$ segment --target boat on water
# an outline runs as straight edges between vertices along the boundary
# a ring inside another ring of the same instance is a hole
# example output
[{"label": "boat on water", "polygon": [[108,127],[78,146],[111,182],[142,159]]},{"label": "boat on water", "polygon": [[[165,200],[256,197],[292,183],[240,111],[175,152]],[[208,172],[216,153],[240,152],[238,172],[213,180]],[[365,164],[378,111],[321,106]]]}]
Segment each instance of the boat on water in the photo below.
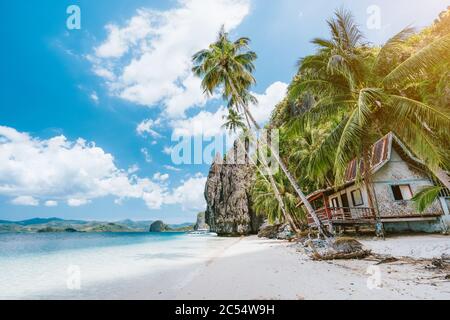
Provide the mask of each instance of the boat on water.
[{"label": "boat on water", "polygon": [[189,232],[190,235],[217,235],[216,233],[210,232],[210,230],[208,229],[200,229],[193,231]]}]

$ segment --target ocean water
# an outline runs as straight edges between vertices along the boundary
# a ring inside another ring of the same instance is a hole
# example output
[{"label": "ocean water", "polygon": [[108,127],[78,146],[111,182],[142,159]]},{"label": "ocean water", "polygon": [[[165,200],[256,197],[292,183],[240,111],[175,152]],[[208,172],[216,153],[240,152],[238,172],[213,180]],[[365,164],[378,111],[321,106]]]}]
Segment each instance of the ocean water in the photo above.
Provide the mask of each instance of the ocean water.
[{"label": "ocean water", "polygon": [[36,299],[49,296],[58,297],[59,293],[69,293],[82,287],[91,287],[112,281],[124,280],[144,275],[155,275],[168,269],[196,263],[203,261],[212,251],[217,250],[223,245],[223,239],[210,235],[194,235],[182,233],[44,233],[40,234],[0,234],[0,299]]}]

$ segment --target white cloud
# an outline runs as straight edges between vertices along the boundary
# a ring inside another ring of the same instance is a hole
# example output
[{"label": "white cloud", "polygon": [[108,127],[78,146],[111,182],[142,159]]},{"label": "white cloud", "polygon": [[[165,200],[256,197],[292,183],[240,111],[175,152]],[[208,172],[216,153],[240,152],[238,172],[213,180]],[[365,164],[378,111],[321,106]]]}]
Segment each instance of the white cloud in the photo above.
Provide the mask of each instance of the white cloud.
[{"label": "white cloud", "polygon": [[165,169],[178,172],[182,170],[179,168],[177,168],[173,166],[168,165],[164,165],[164,167]]},{"label": "white cloud", "polygon": [[115,77],[114,73],[106,68],[98,66],[96,67],[95,67],[93,71],[96,75],[105,79],[111,81],[115,79]]},{"label": "white cloud", "polygon": [[155,139],[161,137],[159,133],[154,130],[154,127],[160,126],[161,122],[160,118],[156,120],[148,119],[147,119],[143,121],[137,126],[136,131],[138,134],[142,136],[149,135]]},{"label": "white cloud", "polygon": [[141,152],[144,156],[144,158],[147,163],[151,163],[153,161],[151,156],[147,148],[141,148]]},{"label": "white cloud", "polygon": [[115,24],[110,24],[106,27],[108,34],[107,39],[94,49],[94,54],[88,58],[93,64],[93,69],[96,74],[104,78],[112,94],[141,105],[153,106],[160,102],[164,104],[166,113],[170,118],[183,117],[186,110],[193,106],[201,106],[207,101],[200,87],[200,80],[192,75],[191,68],[191,57],[197,51],[208,46],[216,37],[218,31],[223,24],[227,30],[232,30],[238,26],[249,12],[249,0],[179,0],[175,8],[163,11],[141,9],[129,20],[122,26]]},{"label": "white cloud", "polygon": [[72,207],[78,207],[83,206],[90,203],[92,201],[85,199],[79,199],[73,198],[75,199],[69,199],[67,200],[67,204]]},{"label": "white cloud", "polygon": [[153,179],[156,181],[160,182],[164,182],[168,180],[170,176],[168,175],[170,174],[163,174],[159,172],[158,172],[154,174]]},{"label": "white cloud", "polygon": [[[73,142],[68,140],[63,136],[57,136],[47,140],[42,140],[8,127],[0,126],[0,191],[0,195],[11,197],[11,203],[17,205],[38,206],[41,200],[44,205],[50,207],[58,205],[59,201],[64,202],[73,207],[85,206],[98,198],[111,196],[115,198],[114,202],[118,204],[127,199],[142,199],[150,209],[160,209],[162,205],[179,204],[185,210],[197,210],[204,209],[203,191],[206,179],[200,174],[184,182],[173,190],[169,189],[167,185],[169,174],[156,173],[152,179],[138,177],[135,173],[139,167],[133,166],[127,170],[123,170],[116,167],[113,156],[97,146],[93,142],[89,143],[82,139]],[[168,169],[179,170],[176,168],[167,166]]]},{"label": "white cloud", "polygon": [[99,102],[99,98],[96,92],[97,91],[93,91],[90,96],[90,97],[94,102],[95,103],[97,104]]},{"label": "white cloud", "polygon": [[225,107],[220,107],[217,111],[213,113],[205,111],[201,111],[196,115],[192,117],[187,119],[183,119],[175,120],[171,121],[171,126],[174,128],[173,133],[176,136],[197,136],[202,135],[205,137],[212,137],[225,132],[225,131],[222,127],[225,121],[224,118],[228,112]]},{"label": "white cloud", "polygon": [[162,199],[168,192],[165,187],[145,178],[140,178],[116,167],[114,157],[92,143],[87,143],[83,138],[73,142],[68,140],[63,136],[57,136],[47,140],[41,140],[24,133],[19,132],[12,128],[0,126],[0,194],[13,197],[12,203],[23,205],[39,205],[39,200],[46,201],[66,201],[68,205],[75,206],[83,205],[94,199],[107,196],[112,196],[119,199],[136,198],[142,198],[150,208],[159,208]]},{"label": "white cloud", "polygon": [[204,195],[205,186],[207,178],[200,173],[199,173],[185,181],[184,181],[182,185],[174,189],[171,195],[166,198],[166,203],[171,204],[180,204],[184,210],[189,211],[196,211],[205,210],[206,204],[205,200]]},{"label": "white cloud", "polygon": [[[186,119],[171,120],[170,124],[173,129],[174,136],[198,136],[202,135],[207,138],[226,133],[230,134],[223,126],[228,112],[226,108],[222,106],[215,112],[200,111],[197,115]],[[288,85],[282,82],[275,82],[268,87],[263,94],[252,93],[258,100],[257,105],[250,105],[249,108],[257,122],[262,125],[268,121],[274,108],[285,96]]]},{"label": "white cloud", "polygon": [[11,200],[11,203],[15,205],[26,206],[38,206],[40,201],[31,196],[20,196]]},{"label": "white cloud", "polygon": [[136,164],[132,165],[132,166],[128,168],[127,172],[130,174],[133,174],[139,171],[140,169],[138,165]]},{"label": "white cloud", "polygon": [[258,123],[263,124],[267,122],[270,118],[272,112],[277,104],[282,101],[286,94],[288,84],[278,81],[270,85],[263,94],[252,93],[258,99],[258,104],[249,106],[249,108],[255,119]]},{"label": "white cloud", "polygon": [[171,155],[173,150],[173,148],[171,147],[166,146],[164,147],[162,152],[167,155]]},{"label": "white cloud", "polygon": [[[207,179],[200,174],[183,182],[176,189],[170,190],[167,185],[169,174],[155,173],[153,180],[146,178],[141,178],[134,174],[138,170],[138,166],[133,166],[127,170],[122,170],[116,167],[113,156],[94,144],[81,139],[74,142],[68,140],[63,136],[59,136],[46,140],[42,140],[20,132],[12,128],[0,126],[0,191],[0,195],[11,197],[11,203],[17,205],[38,206],[41,200],[48,207],[57,206],[59,201],[64,202],[73,207],[79,207],[90,203],[97,198],[112,196],[118,204],[127,199],[142,199],[150,209],[160,209],[162,205],[178,204],[185,210],[197,210],[204,209],[203,190]],[[179,170],[176,168],[167,166],[168,169]]]},{"label": "white cloud", "polygon": [[121,28],[113,24],[106,25],[106,29],[108,30],[108,38],[104,43],[95,49],[95,52],[98,57],[105,58],[119,58],[129,50],[131,46],[135,45],[144,40],[147,35],[152,31],[151,20],[150,22],[151,12],[143,10],[138,10],[138,14],[130,19],[127,26],[123,28]]},{"label": "white cloud", "polygon": [[54,207],[58,206],[58,202],[53,200],[47,200],[49,201],[45,201],[45,206],[50,207]]}]

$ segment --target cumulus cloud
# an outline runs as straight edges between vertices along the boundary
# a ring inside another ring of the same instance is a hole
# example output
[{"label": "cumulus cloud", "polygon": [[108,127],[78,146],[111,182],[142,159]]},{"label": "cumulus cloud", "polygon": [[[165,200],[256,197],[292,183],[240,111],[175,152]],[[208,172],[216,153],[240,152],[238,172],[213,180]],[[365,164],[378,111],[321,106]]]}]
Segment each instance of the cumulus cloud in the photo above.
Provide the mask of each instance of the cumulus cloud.
[{"label": "cumulus cloud", "polygon": [[167,190],[162,186],[148,179],[140,178],[116,167],[113,156],[97,146],[82,139],[74,141],[69,141],[63,136],[58,136],[45,140],[34,138],[27,134],[19,132],[12,128],[0,126],[0,190],[0,194],[13,197],[12,203],[19,205],[39,205],[39,200],[46,201],[47,206],[55,203],[48,201],[64,201],[71,206],[79,206],[87,204],[93,199],[108,196],[113,196],[117,198],[142,198],[150,208],[158,207],[158,201],[152,198],[163,198]]},{"label": "cumulus cloud", "polygon": [[165,114],[172,118],[183,117],[186,110],[193,106],[204,105],[206,99],[200,86],[200,80],[191,74],[191,56],[200,49],[204,48],[215,39],[218,31],[223,24],[227,30],[232,30],[238,26],[249,12],[249,0],[179,0],[175,8],[164,11],[141,9],[123,25],[111,24],[106,26],[108,34],[106,40],[94,49],[94,53],[88,57],[93,64],[94,73],[104,78],[112,94],[137,104],[151,107],[161,102],[165,107]]},{"label": "cumulus cloud", "polygon": [[164,165],[164,167],[165,169],[177,172],[181,171],[181,169],[179,168],[177,168],[173,166],[168,165]]},{"label": "cumulus cloud", "polygon": [[11,200],[11,203],[15,205],[26,206],[38,206],[40,201],[31,196],[20,196]]},{"label": "cumulus cloud", "polygon": [[156,120],[148,119],[147,119],[138,124],[136,131],[139,135],[144,136],[149,135],[155,139],[160,137],[161,135],[153,129],[156,127],[160,126],[161,122],[160,118]]},{"label": "cumulus cloud", "polygon": [[258,104],[249,106],[251,112],[258,123],[263,124],[267,122],[270,118],[272,112],[277,104],[282,101],[286,94],[288,84],[279,81],[275,82],[268,87],[263,94],[253,93],[258,100]]},{"label": "cumulus cloud", "polygon": [[58,202],[53,200],[47,200],[49,201],[45,201],[44,205],[48,207],[54,207],[58,206]]},{"label": "cumulus cloud", "polygon": [[[212,137],[220,134],[224,134],[226,131],[223,127],[228,112],[226,108],[222,106],[214,112],[201,111],[196,115],[186,119],[179,119],[170,121],[175,136],[197,136],[201,135],[205,137]],[[288,85],[282,82],[275,82],[266,89],[264,93],[260,94],[256,93],[252,93],[257,99],[259,103],[250,105],[249,108],[258,124],[264,125],[269,119],[274,108],[285,96]]]},{"label": "cumulus cloud", "polygon": [[98,198],[109,196],[115,197],[115,202],[119,204],[126,199],[142,199],[150,209],[158,209],[167,204],[181,204],[185,210],[200,208],[203,203],[203,189],[206,178],[197,176],[184,182],[173,190],[169,189],[167,185],[169,174],[156,173],[152,179],[139,177],[135,174],[138,170],[138,166],[131,166],[128,170],[123,170],[117,167],[113,156],[91,142],[89,143],[82,139],[70,141],[63,136],[58,136],[45,140],[36,138],[9,127],[0,126],[0,191],[0,195],[11,197],[11,203],[16,205],[31,206],[38,206],[41,202],[48,207],[58,206],[59,201],[64,202],[69,206],[76,207],[86,205]]},{"label": "cumulus cloud", "polygon": [[174,136],[197,136],[202,135],[205,137],[212,137],[225,132],[226,131],[222,127],[225,121],[224,118],[228,113],[225,107],[220,107],[216,112],[212,113],[213,112],[201,111],[196,115],[192,117],[186,119],[182,119],[170,121],[173,128],[173,132]]},{"label": "cumulus cloud", "polygon": [[168,175],[170,174],[163,174],[159,172],[158,172],[154,174],[153,178],[155,181],[164,182],[168,180],[170,176]]},{"label": "cumulus cloud", "polygon": [[128,168],[127,172],[130,174],[133,174],[139,171],[140,169],[138,165],[136,164],[132,165],[132,166]]},{"label": "cumulus cloud", "polygon": [[68,199],[67,202],[68,206],[74,207],[78,207],[83,206],[91,202],[90,200],[86,199],[79,199],[73,198],[75,199]]},{"label": "cumulus cloud", "polygon": [[204,210],[206,206],[204,195],[204,191],[207,178],[200,173],[199,173],[194,176],[183,182],[183,184],[173,190],[172,194],[167,197],[166,202],[169,204],[180,204],[183,210],[188,211],[197,211]]}]

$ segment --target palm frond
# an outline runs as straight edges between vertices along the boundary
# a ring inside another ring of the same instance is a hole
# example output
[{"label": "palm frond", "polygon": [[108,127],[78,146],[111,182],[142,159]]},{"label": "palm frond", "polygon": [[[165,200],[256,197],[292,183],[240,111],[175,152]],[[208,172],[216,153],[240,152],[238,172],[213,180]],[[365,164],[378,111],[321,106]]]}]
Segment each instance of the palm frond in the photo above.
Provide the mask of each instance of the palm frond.
[{"label": "palm frond", "polygon": [[415,32],[415,29],[411,27],[406,27],[387,41],[382,47],[376,57],[375,61],[372,66],[372,72],[379,74],[382,66],[389,65],[389,57],[398,53],[398,52],[402,47],[405,43],[408,38]]},{"label": "palm frond", "polygon": [[385,77],[382,82],[385,86],[392,87],[398,87],[408,81],[416,81],[425,75],[427,70],[428,70],[432,67],[441,63],[446,63],[450,62],[450,34],[449,34],[434,41],[430,44],[422,49],[400,64]]},{"label": "palm frond", "polygon": [[394,112],[395,117],[400,121],[406,118],[417,118],[418,122],[428,129],[431,128],[440,132],[440,134],[446,135],[450,135],[450,114],[448,109],[441,109],[407,97],[391,94],[389,96],[390,106]]},{"label": "palm frond", "polygon": [[424,188],[417,193],[412,199],[415,205],[418,212],[422,213],[435,202],[438,198],[440,193],[443,189],[443,187],[439,186],[430,186]]}]

